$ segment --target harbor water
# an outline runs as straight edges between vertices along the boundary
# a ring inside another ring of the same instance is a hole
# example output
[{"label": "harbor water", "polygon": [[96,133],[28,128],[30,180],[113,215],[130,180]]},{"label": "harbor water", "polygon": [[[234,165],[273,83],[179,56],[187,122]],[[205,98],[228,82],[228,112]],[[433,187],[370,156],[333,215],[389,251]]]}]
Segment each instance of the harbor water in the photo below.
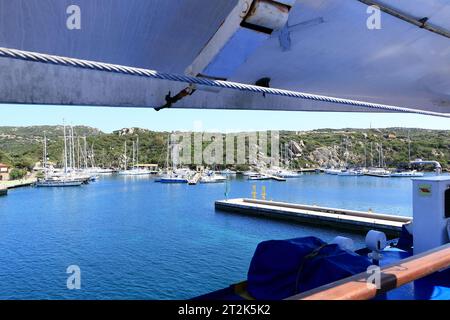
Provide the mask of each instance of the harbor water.
[{"label": "harbor water", "polygon": [[[342,177],[320,174],[306,174],[298,178],[284,182],[268,181],[248,181],[242,178],[232,178],[227,188],[225,183],[190,185],[155,183],[152,177],[125,177],[119,176],[103,177],[97,182],[73,188],[37,188],[29,187],[10,190],[7,196],[0,199],[0,299],[185,299],[222,288],[245,279],[250,260],[258,242],[271,239],[283,239],[314,235],[328,242],[338,235],[352,236],[357,246],[363,246],[363,236],[335,230],[215,211],[213,201],[225,198],[226,190],[229,198],[252,197],[252,186],[256,184],[257,196],[261,197],[262,186],[266,187],[267,199],[367,211],[412,216],[412,203],[411,178]],[[81,273],[81,290],[68,290],[66,283],[68,276],[65,269],[72,265],[80,266]]]}]

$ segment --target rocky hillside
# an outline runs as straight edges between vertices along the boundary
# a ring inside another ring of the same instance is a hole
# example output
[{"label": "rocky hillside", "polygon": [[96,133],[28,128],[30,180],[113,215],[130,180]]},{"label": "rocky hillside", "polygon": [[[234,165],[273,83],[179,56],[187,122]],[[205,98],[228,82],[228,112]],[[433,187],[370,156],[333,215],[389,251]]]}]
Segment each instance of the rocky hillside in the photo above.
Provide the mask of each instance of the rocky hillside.
[{"label": "rocky hillside", "polygon": [[405,165],[409,160],[418,158],[438,160],[444,166],[449,166],[450,154],[450,131],[395,128],[387,129],[357,129],[335,130],[319,130],[304,132],[283,132],[282,137],[285,143],[289,143],[299,166],[343,166],[348,165],[352,166],[377,165],[382,162],[388,166],[393,167]]},{"label": "rocky hillside", "polygon": [[[445,167],[450,168],[450,131],[395,128],[388,129],[354,129],[302,131],[298,132],[288,131],[280,131],[281,148],[290,160],[293,167],[341,166],[346,165],[352,166],[379,165],[381,152],[385,164],[391,167],[401,166],[407,164],[409,157],[409,148],[412,159],[418,158],[438,160]],[[107,134],[90,127],[79,126],[74,128],[75,140],[75,149],[84,148],[84,135],[89,152],[94,151],[96,164],[109,167],[120,167],[123,161],[124,145],[127,142],[129,158],[131,156],[132,142],[139,135],[140,151],[140,162],[164,164],[166,155],[168,132],[157,132],[136,128],[126,128]],[[32,167],[42,156],[43,133],[48,137],[48,152],[50,160],[58,163],[62,163],[63,143],[63,126],[35,126],[33,127],[0,127],[0,161],[21,168]],[[245,165],[238,168],[245,169]]]}]

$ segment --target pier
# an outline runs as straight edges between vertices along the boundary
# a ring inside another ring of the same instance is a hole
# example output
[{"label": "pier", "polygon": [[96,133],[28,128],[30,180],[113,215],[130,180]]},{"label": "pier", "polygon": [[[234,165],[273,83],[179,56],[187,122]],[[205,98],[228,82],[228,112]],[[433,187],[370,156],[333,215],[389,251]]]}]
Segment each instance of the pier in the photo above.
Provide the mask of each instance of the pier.
[{"label": "pier", "polygon": [[33,178],[22,179],[20,180],[4,181],[0,182],[0,189],[4,188],[9,189],[17,188],[21,187],[30,186],[36,183],[37,179],[33,177]]},{"label": "pier", "polygon": [[189,180],[188,179],[188,184],[191,185],[196,185],[199,181],[201,178],[202,174],[199,172],[197,173]]},{"label": "pier", "polygon": [[305,223],[342,229],[346,229],[357,232],[364,233],[370,230],[377,230],[382,231],[391,236],[399,236],[403,225],[412,222],[412,218],[408,217],[368,212],[323,207],[299,204],[252,199],[238,198],[240,199],[221,200],[215,202],[215,208],[218,210],[284,220],[288,220],[300,223]]},{"label": "pier", "polygon": [[7,194],[8,189],[4,186],[0,185],[0,196],[8,195]]}]

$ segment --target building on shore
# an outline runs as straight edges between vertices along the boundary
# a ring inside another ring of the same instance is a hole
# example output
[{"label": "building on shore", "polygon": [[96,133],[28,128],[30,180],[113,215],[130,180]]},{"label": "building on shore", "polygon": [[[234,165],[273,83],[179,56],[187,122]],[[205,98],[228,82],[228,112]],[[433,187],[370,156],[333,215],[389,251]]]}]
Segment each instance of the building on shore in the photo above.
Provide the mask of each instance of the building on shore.
[{"label": "building on shore", "polygon": [[5,181],[9,180],[10,166],[6,165],[7,164],[0,163],[0,181]]}]

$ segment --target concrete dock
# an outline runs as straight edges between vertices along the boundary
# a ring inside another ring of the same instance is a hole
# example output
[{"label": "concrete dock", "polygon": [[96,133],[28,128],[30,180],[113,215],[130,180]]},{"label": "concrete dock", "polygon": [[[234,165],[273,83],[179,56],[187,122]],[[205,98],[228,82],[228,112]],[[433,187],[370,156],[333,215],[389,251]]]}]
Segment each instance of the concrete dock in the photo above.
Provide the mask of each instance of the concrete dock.
[{"label": "concrete dock", "polygon": [[0,196],[8,195],[7,194],[8,189],[5,187],[1,185],[0,186]]},{"label": "concrete dock", "polygon": [[294,222],[311,224],[341,229],[346,229],[358,232],[364,233],[370,230],[376,230],[384,232],[390,236],[399,236],[403,225],[411,222],[412,218],[408,217],[368,212],[348,210],[298,204],[262,200],[241,198],[239,199],[221,200],[215,202],[215,208],[218,210],[246,214],[263,217],[294,221]]},{"label": "concrete dock", "polygon": [[29,178],[19,180],[5,181],[0,182],[0,188],[12,189],[15,188],[29,186],[33,185],[38,180],[34,177]]}]

